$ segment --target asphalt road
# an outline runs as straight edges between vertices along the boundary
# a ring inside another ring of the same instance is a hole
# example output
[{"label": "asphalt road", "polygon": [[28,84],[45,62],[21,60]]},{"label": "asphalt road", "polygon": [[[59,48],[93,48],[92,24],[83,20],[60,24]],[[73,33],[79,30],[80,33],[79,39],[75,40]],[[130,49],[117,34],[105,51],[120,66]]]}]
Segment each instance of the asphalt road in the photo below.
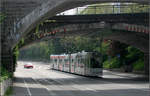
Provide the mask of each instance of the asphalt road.
[{"label": "asphalt road", "polygon": [[19,61],[17,69],[15,73],[15,77],[13,87],[13,95],[11,96],[150,96],[149,86],[149,82],[139,75],[132,74],[128,74],[116,72],[112,72],[104,70],[104,74],[103,78],[99,78],[85,77],[77,75],[61,72],[54,70],[50,70],[49,64],[48,63],[36,62],[30,62],[33,63],[34,67],[33,69],[27,69],[23,68],[23,65],[28,62]]}]

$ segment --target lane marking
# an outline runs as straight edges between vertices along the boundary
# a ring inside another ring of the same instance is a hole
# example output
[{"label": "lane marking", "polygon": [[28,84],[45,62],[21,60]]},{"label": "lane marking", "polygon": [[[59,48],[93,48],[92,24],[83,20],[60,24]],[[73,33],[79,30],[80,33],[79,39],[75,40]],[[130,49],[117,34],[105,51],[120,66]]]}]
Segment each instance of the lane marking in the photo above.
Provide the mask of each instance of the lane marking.
[{"label": "lane marking", "polygon": [[31,92],[24,78],[23,80],[25,85],[27,89],[29,96],[32,96]]},{"label": "lane marking", "polygon": [[[75,85],[67,86],[64,87],[68,88],[72,88],[83,91],[87,90],[95,92],[97,92],[97,90],[91,88],[87,88],[83,86],[81,86],[77,84],[76,85],[76,81],[75,84],[71,79],[72,82],[71,83]],[[55,79],[54,81],[59,83],[62,84],[63,84],[63,81],[59,80],[56,81]],[[43,80],[46,81],[50,84],[52,84],[52,83],[45,79]],[[63,89],[64,86],[59,85],[59,87],[62,87]],[[88,94],[90,94],[89,92]],[[53,79],[52,78],[52,80],[53,80]],[[91,95],[92,95],[92,94],[91,93]]]},{"label": "lane marking", "polygon": [[34,78],[32,78],[36,83],[41,85],[41,87],[45,88],[49,93],[50,94],[52,95],[50,96],[56,96],[56,94],[51,91],[48,87],[45,86],[47,85],[44,85],[39,82]]}]

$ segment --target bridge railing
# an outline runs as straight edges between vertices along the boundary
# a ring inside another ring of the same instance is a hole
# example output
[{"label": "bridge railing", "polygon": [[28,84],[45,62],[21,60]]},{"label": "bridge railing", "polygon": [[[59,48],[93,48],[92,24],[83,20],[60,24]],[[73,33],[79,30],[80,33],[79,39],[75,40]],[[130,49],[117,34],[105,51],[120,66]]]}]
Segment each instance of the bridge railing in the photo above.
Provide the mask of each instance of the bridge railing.
[{"label": "bridge railing", "polygon": [[83,7],[79,7],[63,12],[59,14],[56,15],[80,15],[95,14],[113,14],[128,13],[140,13],[149,12],[150,6],[148,5],[134,4],[130,3],[122,4],[118,3],[120,4],[117,3],[117,4],[110,3],[112,4],[102,5],[98,4],[92,5],[88,5]]}]

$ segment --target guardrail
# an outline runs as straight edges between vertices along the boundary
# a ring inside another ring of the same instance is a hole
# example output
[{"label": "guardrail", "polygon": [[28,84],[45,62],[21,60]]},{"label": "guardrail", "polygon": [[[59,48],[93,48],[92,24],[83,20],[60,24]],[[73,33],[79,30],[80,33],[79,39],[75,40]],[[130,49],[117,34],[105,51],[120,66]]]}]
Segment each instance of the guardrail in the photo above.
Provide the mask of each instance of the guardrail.
[{"label": "guardrail", "polygon": [[123,13],[136,13],[149,12],[150,6],[148,5],[135,4],[129,3],[125,3],[127,4],[111,4],[99,5],[101,4],[97,5],[92,5],[81,7],[79,7],[66,11],[59,14],[56,15],[79,15],[94,14],[116,14],[120,13],[118,14]]}]

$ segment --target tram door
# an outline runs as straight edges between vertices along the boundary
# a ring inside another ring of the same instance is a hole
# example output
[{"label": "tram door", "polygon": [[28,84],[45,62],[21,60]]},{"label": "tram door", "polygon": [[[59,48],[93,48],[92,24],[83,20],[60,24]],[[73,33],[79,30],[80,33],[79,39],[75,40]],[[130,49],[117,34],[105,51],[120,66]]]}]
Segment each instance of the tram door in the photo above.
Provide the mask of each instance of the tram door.
[{"label": "tram door", "polygon": [[72,54],[71,57],[71,73],[75,73],[75,69],[76,59],[76,54]]},{"label": "tram door", "polygon": [[64,71],[65,63],[65,55],[62,61],[62,71]]},{"label": "tram door", "polygon": [[68,58],[69,56],[69,63],[68,61],[69,65],[69,70],[67,71],[71,72],[71,64],[72,62],[71,61],[72,57],[71,59],[71,54],[69,54]]},{"label": "tram door", "polygon": [[76,73],[79,74],[80,74],[80,56],[78,55],[76,59]]},{"label": "tram door", "polygon": [[59,70],[62,70],[62,59],[60,57],[59,62]]},{"label": "tram door", "polygon": [[74,71],[74,60],[75,59],[71,58],[71,62],[70,65],[71,69],[71,73],[75,72]]},{"label": "tram door", "polygon": [[69,70],[70,66],[69,56],[67,54],[65,61],[65,71],[70,72]]},{"label": "tram door", "polygon": [[76,73],[77,61],[76,54],[74,57],[74,73]]},{"label": "tram door", "polygon": [[101,75],[102,73],[102,66],[103,68],[102,63],[102,58],[101,57],[102,55],[94,53],[92,55],[91,61],[90,59],[91,63],[92,67],[91,65],[93,75],[99,75],[97,74]]},{"label": "tram door", "polygon": [[53,62],[53,58],[54,57],[50,56],[50,68],[55,68],[52,66],[54,66]]},{"label": "tram door", "polygon": [[54,69],[57,69],[57,59],[55,57],[54,62]]}]

